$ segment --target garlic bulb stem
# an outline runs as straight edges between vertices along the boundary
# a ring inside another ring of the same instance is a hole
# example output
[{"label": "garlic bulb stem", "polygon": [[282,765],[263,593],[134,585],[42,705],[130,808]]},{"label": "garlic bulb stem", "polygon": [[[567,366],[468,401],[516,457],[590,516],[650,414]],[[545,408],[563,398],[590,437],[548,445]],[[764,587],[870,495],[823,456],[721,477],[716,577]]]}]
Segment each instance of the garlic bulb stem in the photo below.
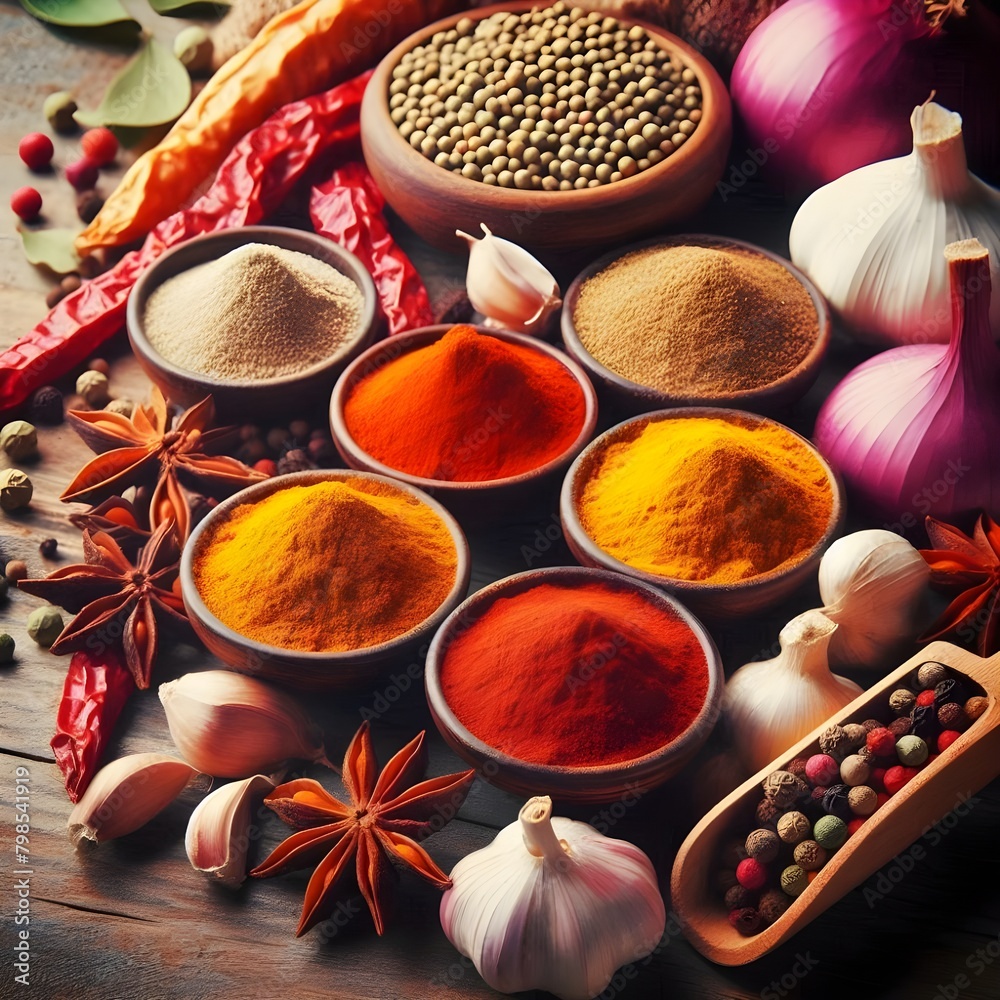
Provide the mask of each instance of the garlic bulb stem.
[{"label": "garlic bulb stem", "polygon": [[928,191],[938,198],[952,200],[962,197],[970,187],[970,179],[962,134],[962,116],[930,101],[915,108],[911,116],[911,124],[914,136],[914,152],[922,168],[921,173]]},{"label": "garlic bulb stem", "polygon": [[570,853],[567,845],[557,837],[551,823],[552,801],[549,796],[531,798],[522,808],[519,814],[525,845],[532,855],[550,861],[563,861]]}]

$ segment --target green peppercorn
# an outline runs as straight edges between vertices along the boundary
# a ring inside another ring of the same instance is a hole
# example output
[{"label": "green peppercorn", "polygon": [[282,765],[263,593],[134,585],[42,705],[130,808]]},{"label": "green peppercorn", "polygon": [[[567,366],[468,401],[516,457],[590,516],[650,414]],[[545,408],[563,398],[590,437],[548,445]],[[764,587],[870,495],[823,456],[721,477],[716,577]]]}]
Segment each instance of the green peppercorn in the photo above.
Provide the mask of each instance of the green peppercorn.
[{"label": "green peppercorn", "polygon": [[33,425],[23,420],[17,420],[6,424],[0,430],[0,449],[4,450],[12,460],[17,461],[35,454],[37,450],[37,432]]},{"label": "green peppercorn", "polygon": [[29,616],[27,622],[27,633],[40,647],[47,648],[53,644],[63,630],[64,624],[59,610],[51,606],[44,606],[35,609]]},{"label": "green peppercorn", "polygon": [[0,470],[0,509],[10,512],[26,507],[31,502],[33,491],[33,486],[28,476],[20,470],[14,469]]},{"label": "green peppercorn", "polygon": [[13,661],[15,649],[15,641],[8,633],[0,633],[0,664],[7,664]]}]

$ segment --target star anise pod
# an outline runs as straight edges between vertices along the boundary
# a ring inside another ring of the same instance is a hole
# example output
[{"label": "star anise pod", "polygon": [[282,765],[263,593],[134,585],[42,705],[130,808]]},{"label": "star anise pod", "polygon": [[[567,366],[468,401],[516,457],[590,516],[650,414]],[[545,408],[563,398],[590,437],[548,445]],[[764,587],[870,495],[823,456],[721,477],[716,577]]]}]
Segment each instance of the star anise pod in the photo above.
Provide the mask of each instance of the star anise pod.
[{"label": "star anise pod", "polygon": [[940,589],[957,594],[939,618],[920,639],[924,640],[938,638],[966,626],[978,634],[977,648],[982,656],[988,656],[997,649],[998,632],[1000,628],[1000,527],[988,514],[982,513],[977,521],[971,538],[958,529],[931,517],[926,517],[926,530],[934,548],[920,551],[931,570],[931,582]]},{"label": "star anise pod", "polygon": [[364,722],[345,754],[342,778],[351,802],[342,803],[313,779],[299,779],[277,786],[264,800],[285,822],[299,830],[280,844],[250,875],[266,877],[318,864],[308,884],[296,936],[300,936],[332,913],[334,889],[354,858],[358,885],[369,907],[378,934],[383,932],[382,907],[394,870],[390,860],[395,859],[441,889],[449,887],[452,882],[417,842],[453,818],[466,796],[476,773],[471,770],[411,784],[426,770],[424,731],[397,753],[379,775],[368,724]]},{"label": "star anise pod", "polygon": [[51,651],[58,654],[105,645],[123,648],[127,665],[140,689],[148,688],[158,646],[158,624],[169,624],[188,630],[189,624],[181,598],[176,588],[179,553],[173,521],[163,522],[151,535],[134,564],[125,556],[118,544],[108,533],[83,531],[85,563],[68,565],[41,579],[27,579],[19,582],[19,588],[75,614],[52,645]]},{"label": "star anise pod", "polygon": [[174,520],[182,543],[196,522],[196,510],[203,509],[204,495],[221,499],[267,476],[233,458],[215,453],[233,433],[233,428],[210,428],[214,418],[214,405],[211,395],[183,413],[172,426],[168,409],[161,392],[154,386],[149,404],[136,406],[130,418],[106,411],[69,411],[66,418],[97,456],[85,465],[59,498],[64,501],[97,501],[121,492],[127,487],[156,479],[150,505],[150,526],[155,529],[167,520]]},{"label": "star anise pod", "polygon": [[140,525],[140,518],[133,504],[119,496],[114,496],[84,512],[76,512],[69,515],[70,522],[80,529],[89,531],[93,535],[103,530],[114,539],[128,558],[135,558],[142,547],[149,540],[151,532]]}]

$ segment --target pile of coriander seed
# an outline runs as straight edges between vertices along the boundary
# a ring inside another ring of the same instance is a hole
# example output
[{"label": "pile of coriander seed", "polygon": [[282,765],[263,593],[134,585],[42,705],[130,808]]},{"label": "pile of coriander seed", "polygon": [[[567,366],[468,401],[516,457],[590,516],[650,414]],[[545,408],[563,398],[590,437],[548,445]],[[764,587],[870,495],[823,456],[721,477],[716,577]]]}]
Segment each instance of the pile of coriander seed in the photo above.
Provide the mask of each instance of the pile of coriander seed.
[{"label": "pile of coriander seed", "polygon": [[407,52],[393,70],[388,96],[391,119],[412,147],[441,167],[489,185],[530,190],[573,190],[613,183],[650,168],[678,150],[699,126],[702,97],[696,74],[675,55],[668,54],[638,24],[627,28],[614,18],[559,2],[548,8],[517,14],[501,12],[477,21],[466,17]]}]

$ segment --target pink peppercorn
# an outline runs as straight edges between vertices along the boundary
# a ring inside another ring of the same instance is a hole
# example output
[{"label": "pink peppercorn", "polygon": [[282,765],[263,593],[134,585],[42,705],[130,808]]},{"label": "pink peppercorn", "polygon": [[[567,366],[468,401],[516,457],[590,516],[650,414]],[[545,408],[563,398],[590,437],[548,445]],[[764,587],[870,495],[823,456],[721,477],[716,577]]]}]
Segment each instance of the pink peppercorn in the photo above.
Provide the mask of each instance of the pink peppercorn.
[{"label": "pink peppercorn", "polygon": [[805,770],[807,778],[811,784],[816,785],[828,786],[838,779],[839,769],[837,763],[831,756],[824,754],[817,754],[808,758]]},{"label": "pink peppercorn", "polygon": [[871,770],[869,777],[868,783],[877,790],[884,788],[884,779],[886,771],[886,768],[875,768]]},{"label": "pink peppercorn", "polygon": [[754,891],[761,889],[767,883],[767,872],[765,866],[753,858],[746,858],[738,864],[736,871],[736,876],[740,885],[749,890]]},{"label": "pink peppercorn", "polygon": [[883,757],[895,756],[896,736],[886,727],[869,732],[866,739],[867,748],[874,756]]},{"label": "pink peppercorn", "polygon": [[849,821],[847,825],[848,837],[853,836],[861,827],[865,821],[865,817],[855,817]]},{"label": "pink peppercorn", "polygon": [[19,142],[18,153],[23,162],[33,171],[42,171],[50,165],[54,152],[54,147],[50,138],[46,134],[36,132],[25,135]]},{"label": "pink peppercorn", "polygon": [[939,753],[943,752],[949,748],[956,740],[960,738],[961,733],[955,730],[944,730],[938,737],[937,742],[937,746]]},{"label": "pink peppercorn", "polygon": [[895,794],[919,773],[917,768],[900,765],[896,765],[887,770],[884,779],[884,784],[886,791],[890,796]]},{"label": "pink peppercorn", "polygon": [[919,693],[916,698],[916,704],[920,706],[928,706],[933,705],[935,701],[935,697],[933,689],[929,689]]}]

